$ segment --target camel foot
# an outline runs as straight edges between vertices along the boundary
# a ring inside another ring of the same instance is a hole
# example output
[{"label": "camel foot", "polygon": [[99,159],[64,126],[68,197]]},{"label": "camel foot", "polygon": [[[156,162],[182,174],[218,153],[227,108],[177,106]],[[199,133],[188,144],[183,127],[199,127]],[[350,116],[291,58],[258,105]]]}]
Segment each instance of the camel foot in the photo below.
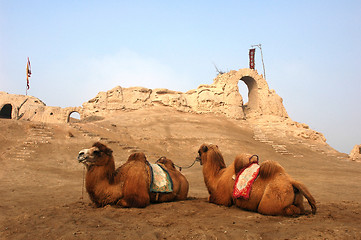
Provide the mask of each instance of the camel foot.
[{"label": "camel foot", "polygon": [[284,210],[284,215],[287,216],[298,216],[302,214],[304,214],[304,212],[298,207],[294,205],[291,205],[287,207]]}]

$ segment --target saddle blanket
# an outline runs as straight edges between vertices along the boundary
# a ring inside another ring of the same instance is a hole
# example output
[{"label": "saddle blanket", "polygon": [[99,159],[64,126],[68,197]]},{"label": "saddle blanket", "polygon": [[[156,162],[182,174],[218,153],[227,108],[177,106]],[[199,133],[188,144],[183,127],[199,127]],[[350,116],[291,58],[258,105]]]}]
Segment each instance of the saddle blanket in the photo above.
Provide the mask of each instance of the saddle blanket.
[{"label": "saddle blanket", "polygon": [[173,183],[171,178],[167,170],[164,169],[161,165],[157,164],[150,164],[152,178],[150,188],[150,192],[161,193],[169,193],[173,191]]},{"label": "saddle blanket", "polygon": [[233,195],[236,199],[241,197],[245,199],[248,199],[252,186],[253,183],[257,177],[259,172],[259,165],[256,163],[254,163],[249,166],[245,168],[244,168],[238,173],[236,177],[234,186]]}]

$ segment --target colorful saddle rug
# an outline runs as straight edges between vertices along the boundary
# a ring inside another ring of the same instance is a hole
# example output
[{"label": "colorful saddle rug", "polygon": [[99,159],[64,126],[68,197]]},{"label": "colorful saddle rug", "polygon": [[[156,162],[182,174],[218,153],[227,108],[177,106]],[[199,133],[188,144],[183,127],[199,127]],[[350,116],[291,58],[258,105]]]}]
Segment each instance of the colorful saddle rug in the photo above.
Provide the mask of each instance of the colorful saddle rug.
[{"label": "colorful saddle rug", "polygon": [[150,164],[151,172],[152,177],[151,178],[150,192],[161,193],[168,193],[173,192],[173,183],[171,178],[167,170],[164,169],[161,165],[157,164]]},{"label": "colorful saddle rug", "polygon": [[247,167],[242,169],[237,175],[235,181],[233,193],[233,197],[238,198],[242,197],[243,198],[248,200],[249,196],[252,186],[253,183],[257,177],[259,173],[259,165],[256,163],[252,163],[251,165]]}]

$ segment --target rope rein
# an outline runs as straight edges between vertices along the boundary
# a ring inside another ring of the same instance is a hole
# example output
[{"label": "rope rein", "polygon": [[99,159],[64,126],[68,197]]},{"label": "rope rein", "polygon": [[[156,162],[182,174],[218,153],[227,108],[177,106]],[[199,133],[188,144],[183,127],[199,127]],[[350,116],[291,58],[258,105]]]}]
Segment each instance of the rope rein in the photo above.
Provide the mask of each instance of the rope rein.
[{"label": "rope rein", "polygon": [[179,168],[179,172],[180,171],[183,169],[188,169],[192,167],[197,161],[200,161],[197,159],[195,159],[193,163],[189,166],[187,166],[183,167],[178,165],[174,163],[175,166]]},{"label": "rope rein", "polygon": [[84,198],[84,194],[85,182],[85,166],[84,164],[83,173],[83,178],[82,189],[82,193],[81,200],[85,199]]},{"label": "rope rein", "polygon": [[[193,163],[189,166],[183,167],[178,165],[174,163],[174,167],[175,166],[179,168],[179,172],[180,171],[183,169],[188,169],[192,167],[193,167],[193,166],[196,162],[200,161],[200,160],[196,158]],[[257,159],[257,164],[259,164],[259,156],[255,154],[256,155],[252,155],[249,159],[250,160],[254,157],[258,158]]]}]

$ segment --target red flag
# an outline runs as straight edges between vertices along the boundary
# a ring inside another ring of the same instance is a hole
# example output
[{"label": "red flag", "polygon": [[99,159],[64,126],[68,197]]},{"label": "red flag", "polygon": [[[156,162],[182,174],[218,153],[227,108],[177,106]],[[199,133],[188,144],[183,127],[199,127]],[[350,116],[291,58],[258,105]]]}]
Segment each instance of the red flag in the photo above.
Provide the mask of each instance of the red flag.
[{"label": "red flag", "polygon": [[26,69],[27,81],[27,89],[28,91],[30,87],[29,84],[29,77],[31,77],[31,67],[29,58],[28,56]]},{"label": "red flag", "polygon": [[250,69],[255,69],[255,48],[253,48],[249,50],[249,61]]}]

